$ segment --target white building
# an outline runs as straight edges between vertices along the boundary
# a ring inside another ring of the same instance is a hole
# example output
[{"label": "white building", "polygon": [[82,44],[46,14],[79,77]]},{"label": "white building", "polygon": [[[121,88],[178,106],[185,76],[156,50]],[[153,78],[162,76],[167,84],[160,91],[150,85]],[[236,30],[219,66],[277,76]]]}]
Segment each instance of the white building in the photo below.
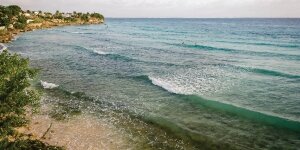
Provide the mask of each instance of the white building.
[{"label": "white building", "polygon": [[67,18],[71,17],[71,15],[67,13],[65,13],[61,15],[65,18]]},{"label": "white building", "polygon": [[28,24],[34,21],[35,20],[29,19],[26,21],[27,23]]},{"label": "white building", "polygon": [[5,26],[0,26],[0,31],[3,30],[7,29],[6,28]]},{"label": "white building", "polygon": [[28,13],[24,13],[25,18],[26,17],[30,17],[32,15]]}]

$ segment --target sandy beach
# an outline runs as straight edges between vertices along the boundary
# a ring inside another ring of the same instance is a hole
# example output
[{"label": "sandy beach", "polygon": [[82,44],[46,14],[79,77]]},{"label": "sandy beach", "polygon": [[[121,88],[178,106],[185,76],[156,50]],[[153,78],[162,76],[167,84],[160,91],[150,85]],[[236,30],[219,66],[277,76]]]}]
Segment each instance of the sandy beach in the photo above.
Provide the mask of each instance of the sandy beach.
[{"label": "sandy beach", "polygon": [[44,142],[48,144],[63,147],[72,150],[84,150],[82,149],[91,150],[108,149],[112,150],[123,149],[129,146],[128,145],[125,139],[120,132],[112,125],[107,122],[96,117],[91,115],[85,114],[80,115],[73,117],[69,119],[59,121],[52,118],[48,115],[48,111],[50,111],[50,109],[47,105],[43,105],[40,112],[36,114],[31,114],[27,116],[30,118],[30,122],[28,126],[16,129],[21,133],[28,135],[32,139],[36,139]]}]

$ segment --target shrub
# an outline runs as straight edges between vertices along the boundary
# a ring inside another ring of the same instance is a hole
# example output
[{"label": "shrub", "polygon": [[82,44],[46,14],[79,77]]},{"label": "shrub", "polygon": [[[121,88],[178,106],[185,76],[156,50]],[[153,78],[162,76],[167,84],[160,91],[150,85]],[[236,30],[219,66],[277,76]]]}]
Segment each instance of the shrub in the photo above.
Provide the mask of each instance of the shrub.
[{"label": "shrub", "polygon": [[89,17],[87,14],[82,14],[81,16],[81,20],[86,21],[88,21]]},{"label": "shrub", "polygon": [[37,72],[36,69],[29,68],[29,63],[28,59],[21,58],[18,54],[11,54],[4,50],[0,55],[0,104],[1,102],[0,109],[0,139],[9,135],[15,134],[13,128],[22,126],[28,122],[25,118],[25,106],[37,106],[40,96],[35,90],[29,88],[30,84],[30,79],[34,78]]},{"label": "shrub", "polygon": [[22,10],[19,6],[15,5],[9,5],[11,6],[7,6],[7,8],[11,13],[13,16],[19,15],[20,12],[22,12]]},{"label": "shrub", "polygon": [[91,17],[94,17],[100,19],[104,19],[104,16],[98,13],[93,13],[92,12]]},{"label": "shrub", "polygon": [[24,29],[26,26],[27,25],[19,22],[17,22],[14,24],[14,28],[19,29]]}]

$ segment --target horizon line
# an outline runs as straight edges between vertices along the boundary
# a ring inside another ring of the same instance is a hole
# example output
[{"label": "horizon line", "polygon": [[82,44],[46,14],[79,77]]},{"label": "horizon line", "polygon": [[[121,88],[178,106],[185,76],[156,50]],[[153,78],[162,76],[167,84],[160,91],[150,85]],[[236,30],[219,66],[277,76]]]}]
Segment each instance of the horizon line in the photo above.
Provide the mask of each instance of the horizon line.
[{"label": "horizon line", "polygon": [[103,16],[106,18],[111,19],[300,19],[300,17],[107,17]]}]

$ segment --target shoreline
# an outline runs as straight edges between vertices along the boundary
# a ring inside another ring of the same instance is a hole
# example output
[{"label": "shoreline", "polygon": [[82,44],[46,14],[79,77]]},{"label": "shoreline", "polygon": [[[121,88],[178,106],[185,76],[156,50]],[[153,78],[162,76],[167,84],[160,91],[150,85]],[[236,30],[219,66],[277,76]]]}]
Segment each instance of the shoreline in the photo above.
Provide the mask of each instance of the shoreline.
[{"label": "shoreline", "polygon": [[39,140],[50,145],[54,145],[56,146],[63,147],[66,149],[72,149],[76,150],[87,149],[118,149],[126,147],[130,148],[127,141],[118,130],[110,125],[106,122],[88,114],[82,114],[71,118],[66,120],[56,120],[52,118],[47,114],[43,113],[39,113],[37,114],[33,114],[29,116],[30,122],[28,126],[17,129],[19,132],[29,136],[28,138],[35,140]]},{"label": "shoreline", "polygon": [[3,43],[0,43],[0,53],[4,50],[8,49],[7,48]]},{"label": "shoreline", "polygon": [[17,36],[21,33],[28,32],[36,30],[44,29],[48,29],[56,27],[71,26],[89,25],[98,24],[103,24],[104,22],[104,20],[100,20],[96,22],[85,22],[81,21],[79,22],[75,22],[69,23],[71,22],[61,23],[56,23],[49,21],[45,21],[42,23],[32,23],[27,25],[25,29],[21,30],[22,29],[16,29],[4,31],[7,32],[2,35],[0,35],[0,43],[2,47],[2,49],[0,46],[0,51],[5,50],[7,47],[2,44],[4,43],[8,43],[12,41]]}]

